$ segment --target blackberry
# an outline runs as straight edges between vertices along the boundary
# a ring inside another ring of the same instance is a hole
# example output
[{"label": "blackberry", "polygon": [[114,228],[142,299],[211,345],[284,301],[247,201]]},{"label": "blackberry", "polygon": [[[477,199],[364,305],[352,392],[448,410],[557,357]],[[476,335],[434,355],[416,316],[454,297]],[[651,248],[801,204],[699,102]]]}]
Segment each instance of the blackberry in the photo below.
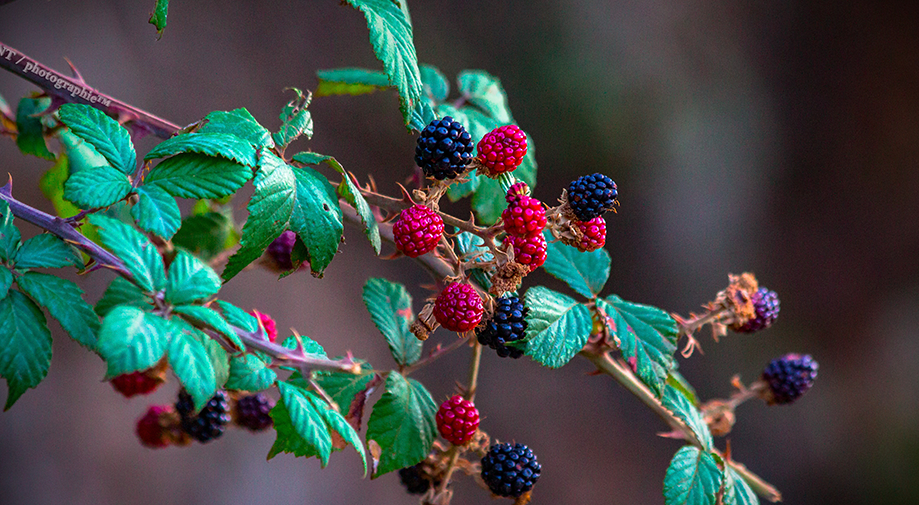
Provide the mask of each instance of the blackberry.
[{"label": "blackberry", "polygon": [[253,310],[250,314],[258,319],[265,331],[267,337],[270,342],[275,342],[277,337],[277,330],[276,323],[270,315],[261,312],[257,310]]},{"label": "blackberry", "polygon": [[184,389],[179,392],[178,400],[175,406],[181,418],[181,427],[184,432],[199,442],[204,443],[220,437],[224,433],[226,426],[230,421],[229,404],[226,392],[219,389],[196,416],[194,412],[194,403],[190,395]]},{"label": "blackberry", "polygon": [[522,237],[513,235],[509,235],[504,239],[505,244],[514,246],[515,254],[515,261],[520,264],[529,266],[531,272],[545,263],[547,256],[547,242],[542,234],[537,234],[532,236]]},{"label": "blackberry", "polygon": [[422,168],[425,175],[439,180],[452,179],[464,171],[472,159],[473,142],[471,136],[462,125],[449,116],[442,119],[432,121],[421,133],[418,139],[415,154],[415,162]]},{"label": "blackberry", "polygon": [[120,375],[113,378],[110,382],[113,388],[127,398],[140,394],[145,395],[155,391],[164,381],[165,379],[152,370],[139,371]]},{"label": "blackberry", "polygon": [[503,211],[502,216],[503,225],[505,230],[509,235],[524,236],[530,236],[541,234],[547,223],[546,213],[541,202],[537,199],[519,193],[512,201],[508,196],[509,203],[507,208]]},{"label": "blackberry", "polygon": [[517,443],[512,445],[508,443],[491,445],[486,456],[481,461],[481,476],[492,492],[496,495],[507,497],[518,497],[531,489],[541,475],[541,467],[532,451],[525,445]]},{"label": "blackberry", "polygon": [[269,414],[273,406],[271,400],[262,393],[240,397],[235,406],[235,423],[240,426],[248,429],[252,431],[262,431],[272,426],[273,421]]},{"label": "blackberry", "polygon": [[267,256],[274,261],[274,265],[278,271],[289,271],[293,269],[293,265],[291,255],[293,249],[297,238],[296,234],[292,231],[286,230],[267,247]]},{"label": "blackberry", "polygon": [[746,333],[752,333],[770,327],[777,318],[780,310],[780,303],[776,292],[770,290],[762,286],[753,294],[752,299],[756,316],[741,325],[732,325],[731,329],[737,332]]},{"label": "blackberry", "polygon": [[417,204],[409,208],[402,210],[398,220],[394,222],[392,227],[396,248],[408,257],[414,258],[434,250],[441,239],[444,229],[443,219],[431,209],[423,205]]},{"label": "blackberry", "polygon": [[769,386],[766,400],[770,404],[790,404],[805,393],[813,386],[818,370],[818,363],[809,355],[788,354],[772,361],[763,371],[762,378]]},{"label": "blackberry", "polygon": [[515,170],[521,163],[527,152],[527,135],[515,125],[507,125],[496,128],[484,136],[477,146],[479,159],[489,170],[493,174],[498,174]]},{"label": "blackberry", "polygon": [[[401,483],[405,486],[409,494],[414,494],[421,495],[426,493],[431,487],[431,482],[422,468],[422,464],[420,463],[413,466],[400,469],[398,472]],[[435,482],[435,485],[440,484]]]},{"label": "blackberry", "polygon": [[464,332],[474,329],[479,323],[484,312],[483,301],[476,291],[470,284],[453,282],[444,289],[435,300],[433,308],[433,314],[437,322],[447,330],[458,332]]},{"label": "blackberry", "polygon": [[137,421],[135,432],[142,445],[151,448],[164,448],[171,444],[166,427],[165,417],[169,416],[172,411],[172,407],[167,405],[151,405],[148,409],[144,416]]},{"label": "blackberry", "polygon": [[477,334],[479,343],[494,349],[499,357],[509,357],[513,359],[519,359],[523,354],[523,350],[513,347],[507,347],[507,343],[519,340],[524,337],[527,326],[525,317],[529,311],[517,296],[497,299],[497,305],[494,315]]},{"label": "blackberry", "polygon": [[441,405],[436,415],[436,423],[438,430],[443,438],[455,445],[461,446],[466,444],[474,437],[480,422],[479,412],[472,402],[464,399],[461,395],[455,395]]},{"label": "blackberry", "polygon": [[586,176],[582,176],[570,183],[567,192],[568,203],[578,220],[583,221],[588,221],[609,210],[613,210],[617,202],[618,193],[616,184],[608,177],[599,173]]},{"label": "blackberry", "polygon": [[594,251],[604,246],[606,237],[606,222],[602,216],[598,216],[586,222],[580,221],[572,221],[582,233],[580,241],[576,245],[577,249],[582,252]]}]

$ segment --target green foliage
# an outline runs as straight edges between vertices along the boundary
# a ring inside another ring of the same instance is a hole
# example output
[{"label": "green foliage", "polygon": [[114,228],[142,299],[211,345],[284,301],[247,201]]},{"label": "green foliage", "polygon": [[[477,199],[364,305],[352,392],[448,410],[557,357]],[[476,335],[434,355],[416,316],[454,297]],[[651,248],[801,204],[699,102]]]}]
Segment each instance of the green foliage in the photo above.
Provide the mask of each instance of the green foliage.
[{"label": "green foliage", "polygon": [[724,473],[724,496],[723,501],[724,505],[759,505],[759,500],[755,493],[741,476],[732,468],[728,467]]},{"label": "green foliage", "polygon": [[204,300],[217,293],[222,285],[220,279],[211,268],[190,254],[184,251],[178,251],[169,268],[166,285],[165,300],[170,303],[177,305]]},{"label": "green foliage", "polygon": [[154,26],[157,31],[157,39],[161,38],[164,30],[166,28],[167,22],[168,6],[169,0],[156,0],[153,12],[151,13],[151,17],[149,18],[148,23]]},{"label": "green foliage", "polygon": [[276,372],[270,368],[261,358],[253,354],[246,354],[229,359],[229,377],[225,385],[227,389],[246,391],[259,391],[267,389],[274,383],[277,378]]},{"label": "green foliage", "polygon": [[317,97],[337,95],[358,95],[370,93],[390,87],[389,77],[383,72],[360,68],[338,68],[317,71],[319,82],[315,92]]},{"label": "green foliage", "polygon": [[47,274],[32,272],[28,272],[16,278],[17,286],[40,306],[47,308],[49,312],[72,338],[82,345],[90,349],[95,349],[97,336],[100,326],[99,319],[91,306],[82,299],[83,292],[76,284],[71,281]]},{"label": "green foliage", "polygon": [[513,123],[514,121],[509,109],[507,97],[499,79],[482,70],[464,70],[458,76],[458,88],[462,95],[471,103],[479,108],[489,116],[500,123],[505,124]]},{"label": "green foliage", "polygon": [[240,350],[246,348],[237,334],[225,319],[216,311],[210,307],[198,305],[180,305],[172,308],[174,313],[180,315],[188,322],[196,326],[204,326],[213,330],[222,335]]},{"label": "green foliage", "polygon": [[426,64],[420,64],[419,68],[422,81],[424,94],[430,100],[432,104],[446,100],[450,90],[450,85],[448,79],[439,69],[432,65]]},{"label": "green foliage", "polygon": [[252,178],[251,168],[229,159],[196,153],[181,153],[162,161],[147,174],[144,185],[157,185],[174,197],[191,198],[219,198],[233,194]]},{"label": "green foliage", "polygon": [[71,266],[82,267],[83,265],[81,256],[74,248],[52,234],[41,234],[26,240],[17,251],[12,261],[17,269],[40,268],[59,268]]},{"label": "green foliage", "polygon": [[20,100],[17,108],[16,119],[17,132],[16,143],[21,152],[50,160],[54,160],[54,155],[48,150],[44,135],[40,114],[46,110],[51,102],[50,98],[31,98],[27,97]]},{"label": "green foliage", "polygon": [[71,174],[64,186],[64,198],[84,209],[107,207],[125,198],[132,190],[131,184],[126,175],[111,166],[103,165],[88,170],[84,170]]},{"label": "green foliage", "polygon": [[0,260],[9,261],[14,258],[17,251],[21,245],[21,234],[17,227],[13,224],[14,217],[6,200],[0,199]]},{"label": "green foliage", "polygon": [[283,109],[280,118],[282,122],[281,127],[277,133],[271,134],[276,145],[282,149],[302,135],[311,138],[313,133],[313,121],[310,113],[307,109],[311,99],[310,95],[304,96],[302,92],[296,88],[290,88],[297,94],[297,98],[288,103]]},{"label": "green foliage", "polygon": [[[347,411],[357,395],[366,389],[368,385],[374,378],[374,374],[355,374],[339,372],[317,372],[313,374],[315,380],[339,407],[343,411]],[[368,363],[361,362],[362,370],[372,370],[372,368]]]},{"label": "green foliage", "polygon": [[320,277],[337,252],[343,233],[343,216],[335,190],[325,177],[310,167],[292,168],[296,180],[295,191],[295,200],[290,219],[290,229],[296,233],[306,247],[307,256],[312,274]]},{"label": "green foliage", "polygon": [[256,167],[256,153],[254,148],[247,140],[228,133],[218,133],[198,132],[184,134],[173,137],[160,143],[143,158],[149,160],[166,157],[182,153],[197,153],[212,157],[221,157],[249,167]]},{"label": "green foliage", "polygon": [[586,307],[571,298],[541,286],[535,286],[527,290],[524,302],[529,311],[526,318],[527,328],[525,338],[526,344],[526,354],[538,362],[551,368],[557,368],[563,366],[582,349],[587,342],[592,326],[590,313]]},{"label": "green foliage", "polygon": [[689,399],[674,388],[669,386],[665,389],[662,401],[663,406],[686,424],[692,431],[706,450],[711,451],[713,447],[713,442],[711,433],[699,410],[695,407]]},{"label": "green foliage", "polygon": [[206,261],[211,259],[223,251],[230,248],[238,242],[238,236],[232,218],[229,213],[213,212],[206,212],[190,216],[183,220],[181,226],[172,238],[173,245],[184,248]]},{"label": "green foliage", "polygon": [[675,454],[666,472],[663,490],[666,505],[714,505],[716,501],[716,496],[721,488],[722,478],[722,473],[715,459],[711,453],[700,450],[698,447],[688,445],[683,447]]},{"label": "green foliage", "polygon": [[691,385],[676,368],[677,362],[674,362],[674,369],[671,369],[666,382],[668,386],[672,387],[685,397],[691,403],[697,407],[700,403],[695,390]]},{"label": "green foliage", "polygon": [[156,248],[149,240],[130,226],[112,218],[96,214],[89,217],[90,222],[97,226],[104,245],[108,248],[125,263],[125,268],[131,273],[139,287],[145,292],[152,292],[159,291],[165,288],[166,280],[163,261]]},{"label": "green foliage", "polygon": [[258,123],[252,115],[244,107],[229,112],[221,111],[210,112],[201,122],[196,131],[200,133],[228,133],[245,140],[257,149],[274,147],[271,134],[268,130]]},{"label": "green foliage", "polygon": [[4,267],[0,267],[0,299],[5,298],[12,284],[13,280],[13,274],[8,268]]},{"label": "green foliage", "polygon": [[259,324],[258,319],[254,316],[228,302],[221,300],[217,300],[216,303],[228,323],[251,333],[259,332]]},{"label": "green foliage", "polygon": [[594,298],[601,292],[609,276],[611,262],[610,257],[606,250],[601,248],[591,252],[580,252],[575,248],[554,240],[549,231],[544,233],[548,242],[546,261],[543,266],[548,273],[565,282],[576,292],[587,298]]},{"label": "green foliage", "polygon": [[[493,260],[494,256],[484,244],[484,240],[480,237],[468,232],[462,232],[455,237],[457,251],[465,261],[472,261],[475,263],[485,263]],[[467,274],[478,284],[486,289],[491,288],[490,274],[483,269],[479,268],[467,269]]]},{"label": "green foliage", "polygon": [[165,354],[170,338],[171,329],[166,320],[159,316],[128,305],[119,305],[108,312],[103,321],[98,334],[96,350],[107,363],[106,378],[112,378],[119,375],[147,369],[155,365]]},{"label": "green foliage", "polygon": [[91,106],[82,104],[63,104],[58,111],[61,122],[68,126],[75,135],[88,143],[101,155],[105,158],[111,167],[125,175],[129,175],[134,171],[136,162],[136,153],[128,131],[111,118],[101,111]]},{"label": "green foliage", "polygon": [[368,423],[366,436],[373,455],[372,443],[379,447],[379,459],[373,467],[373,478],[395,470],[414,465],[423,460],[431,449],[436,433],[435,415],[437,407],[428,391],[418,382],[392,371],[388,374],[383,395],[374,406]]},{"label": "green foliage", "polygon": [[102,297],[97,303],[95,307],[95,311],[98,316],[104,317],[114,308],[119,305],[125,305],[142,309],[151,307],[151,300],[134,284],[122,277],[116,277],[107,288]]},{"label": "green foliage", "polygon": [[412,299],[404,286],[378,278],[370,278],[365,284],[363,290],[363,301],[369,312],[374,323],[386,339],[395,361],[401,366],[406,366],[412,364],[420,358],[422,349],[422,342],[410,331],[410,327],[415,317],[412,307]]},{"label": "green foliage", "polygon": [[179,230],[181,223],[181,217],[180,210],[175,200],[168,192],[158,185],[152,184],[138,187],[135,190],[139,198],[137,203],[131,208],[131,214],[141,229],[155,234],[168,240]]},{"label": "green foliage", "polygon": [[7,380],[8,394],[4,410],[8,410],[27,389],[36,387],[46,376],[49,368],[52,354],[51,343],[51,335],[47,327],[45,318],[40,309],[24,295],[17,291],[9,291],[6,297],[0,300],[0,376]]},{"label": "green foliage", "polygon": [[[218,387],[218,379],[211,353],[216,342],[183,321],[176,319],[168,320],[169,341],[166,350],[170,366],[184,388],[191,396],[194,402],[196,411],[200,410],[210,399],[215,393]],[[222,365],[226,367],[227,361],[224,352]],[[227,381],[224,375],[223,382]]]}]

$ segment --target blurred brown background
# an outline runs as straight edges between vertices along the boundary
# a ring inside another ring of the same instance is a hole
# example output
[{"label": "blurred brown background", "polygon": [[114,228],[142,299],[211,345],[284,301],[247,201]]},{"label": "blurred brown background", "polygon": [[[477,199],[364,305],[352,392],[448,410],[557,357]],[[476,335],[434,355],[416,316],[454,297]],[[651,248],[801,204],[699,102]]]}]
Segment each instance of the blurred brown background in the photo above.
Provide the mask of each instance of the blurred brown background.
[{"label": "blurred brown background", "polygon": [[[535,141],[540,171],[536,196],[549,203],[574,176],[601,170],[620,184],[622,211],[608,219],[613,272],[606,291],[683,313],[694,310],[725,285],[728,273],[751,270],[783,300],[778,325],[758,335],[732,335],[716,345],[704,337],[705,354],[681,361],[681,369],[705,398],[727,395],[732,374],[752,381],[768,361],[789,351],[812,353],[821,365],[816,387],[796,405],[771,408],[752,402],[739,408],[739,423],[730,437],[734,456],[783,490],[786,503],[919,503],[919,380],[919,224],[919,60],[916,4],[905,2],[600,1],[491,1],[411,2],[419,60],[437,65],[451,78],[463,68],[482,68],[502,78],[516,119]],[[181,125],[191,123],[211,111],[245,107],[267,127],[276,129],[287,86],[315,88],[315,70],[343,66],[379,67],[372,53],[362,15],[335,2],[173,2],[163,40],[146,21],[154,1],[17,1],[0,8],[0,40],[61,71],[68,56],[92,86]],[[0,417],[0,504],[227,504],[414,503],[390,474],[376,481],[360,480],[360,464],[353,451],[336,454],[324,471],[315,459],[264,458],[274,439],[233,430],[216,443],[155,451],[141,448],[132,428],[149,403],[172,402],[175,380],[149,398],[125,400],[102,381],[103,363],[62,335],[54,322],[54,359],[47,380]],[[545,467],[533,503],[663,504],[660,483],[678,443],[654,436],[665,426],[611,379],[585,376],[591,368],[579,359],[558,371],[485,354],[477,404],[485,417],[482,427],[494,437],[528,443]],[[382,369],[391,365],[384,342],[364,312],[359,287],[368,276],[384,276],[410,285],[420,310],[425,276],[410,260],[377,262],[359,231],[348,229],[346,244],[321,281],[304,274],[278,281],[263,271],[246,271],[228,285],[221,296],[245,308],[257,307],[322,343],[331,355],[351,350]],[[314,101],[315,138],[294,147],[335,155],[350,171],[373,175],[387,193],[410,172],[414,138],[402,129],[394,92],[369,96],[324,98]],[[1,141],[0,159],[15,181],[15,195],[50,210],[35,187],[48,162],[19,155],[12,141]],[[440,401],[466,373],[467,354],[459,353],[417,375]],[[0,93],[13,103],[35,88],[8,73],[0,73]],[[460,477],[455,504],[489,503],[486,493]],[[112,276],[102,273],[81,281],[95,301]],[[564,287],[541,272],[526,281]],[[155,143],[148,138],[137,146],[142,154]]]}]

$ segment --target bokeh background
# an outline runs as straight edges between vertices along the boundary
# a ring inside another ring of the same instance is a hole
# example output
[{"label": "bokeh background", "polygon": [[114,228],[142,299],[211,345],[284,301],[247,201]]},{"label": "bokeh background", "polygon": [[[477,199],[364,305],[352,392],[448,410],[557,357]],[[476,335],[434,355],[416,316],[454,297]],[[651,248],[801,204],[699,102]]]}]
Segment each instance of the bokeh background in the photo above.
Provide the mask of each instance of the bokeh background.
[{"label": "bokeh background", "polygon": [[[919,35],[915,2],[742,1],[467,0],[411,2],[419,60],[437,65],[450,77],[465,68],[482,68],[502,78],[515,117],[538,147],[539,179],[534,195],[550,203],[574,176],[600,170],[619,183],[621,212],[608,218],[613,271],[606,291],[685,314],[714,296],[732,272],[752,271],[782,298],[779,324],[761,334],[703,340],[705,354],[681,361],[681,369],[705,398],[728,395],[733,373],[752,381],[769,360],[791,351],[813,354],[821,366],[815,389],[793,406],[769,408],[757,401],[741,406],[730,441],[734,457],[782,489],[787,503],[919,503],[919,337]],[[291,96],[283,87],[315,88],[315,70],[344,66],[376,67],[362,14],[334,2],[174,2],[162,41],[146,21],[154,1],[16,1],[0,7],[0,41],[62,71],[67,56],[93,87],[179,124],[189,124],[211,111],[245,107],[269,128],[278,127],[277,113]],[[232,430],[216,443],[155,451],[144,449],[134,440],[134,423],[150,403],[172,402],[175,380],[149,398],[125,400],[103,382],[103,362],[68,340],[54,321],[54,358],[48,378],[0,417],[0,504],[237,504],[414,503],[392,475],[363,481],[355,452],[337,453],[324,471],[317,461],[282,456],[264,461],[274,437]],[[485,418],[481,427],[498,439],[522,441],[533,447],[545,469],[532,503],[660,504],[664,470],[680,443],[655,436],[665,426],[609,378],[587,376],[590,367],[579,359],[554,372],[526,360],[510,361],[485,353],[477,403]],[[350,350],[382,369],[390,366],[387,348],[362,308],[359,286],[372,275],[409,284],[419,311],[428,280],[411,260],[377,261],[358,230],[348,229],[342,251],[320,281],[304,273],[279,281],[262,270],[246,271],[227,285],[221,296],[243,307],[263,309],[286,327],[319,340],[332,355]],[[395,93],[314,100],[315,137],[294,147],[332,154],[361,177],[371,172],[386,193],[411,172],[414,138],[401,127]],[[35,187],[48,162],[20,155],[8,139],[0,141],[1,169],[12,174],[17,197],[51,210]],[[416,374],[440,401],[466,373],[467,354],[458,353]],[[0,72],[0,92],[12,103],[35,88],[13,75]],[[490,502],[468,477],[458,479],[455,504]],[[112,275],[103,272],[80,280],[94,302]],[[566,288],[540,271],[526,282]],[[155,143],[147,138],[137,146],[142,154]],[[432,341],[450,342],[446,331]]]}]

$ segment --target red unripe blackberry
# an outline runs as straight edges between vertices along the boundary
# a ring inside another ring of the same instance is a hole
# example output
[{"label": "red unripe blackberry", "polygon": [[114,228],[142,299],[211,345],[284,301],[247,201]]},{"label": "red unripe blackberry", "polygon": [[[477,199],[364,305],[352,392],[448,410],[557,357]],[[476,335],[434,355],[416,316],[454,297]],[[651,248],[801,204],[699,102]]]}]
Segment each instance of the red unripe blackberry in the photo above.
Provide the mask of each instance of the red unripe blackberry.
[{"label": "red unripe blackberry", "polygon": [[206,404],[198,414],[194,414],[194,403],[190,395],[183,389],[179,394],[175,407],[181,418],[181,427],[184,432],[201,443],[205,443],[220,437],[224,433],[226,425],[230,423],[229,404],[226,392],[219,390]]},{"label": "red unripe blackberry", "polygon": [[527,135],[515,125],[506,125],[495,129],[484,136],[477,145],[479,161],[489,169],[492,174],[498,174],[515,170],[521,163],[527,152]]},{"label": "red unripe blackberry", "polygon": [[396,246],[398,250],[407,256],[414,258],[427,253],[435,249],[441,238],[444,230],[444,224],[442,218],[431,209],[423,205],[417,204],[409,208],[402,210],[398,219],[393,225],[393,232]]},{"label": "red unripe blackberry", "polygon": [[437,322],[447,330],[458,332],[465,332],[471,330],[477,326],[481,320],[484,310],[482,299],[471,285],[465,283],[453,282],[440,293],[434,302],[433,313]]},{"label": "red unripe blackberry", "polygon": [[276,323],[270,315],[261,312],[257,310],[253,310],[250,314],[258,319],[262,327],[263,327],[270,342],[275,342],[277,337],[277,332]]},{"label": "red unripe blackberry", "polygon": [[418,139],[415,154],[415,161],[422,169],[425,175],[439,180],[455,178],[458,174],[464,172],[467,165],[471,162],[473,145],[471,136],[462,124],[454,120],[449,115],[442,119],[432,121],[421,133]]},{"label": "red unripe blackberry", "polygon": [[272,400],[262,393],[257,393],[250,395],[240,397],[235,404],[235,412],[234,421],[237,425],[248,429],[252,431],[262,431],[272,426],[273,421],[269,414],[273,406]]},{"label": "red unripe blackberry", "polygon": [[170,443],[169,434],[166,428],[167,423],[163,420],[164,416],[169,415],[172,411],[172,407],[167,405],[151,405],[148,409],[144,416],[137,421],[136,430],[136,434],[142,445],[151,448],[162,448],[167,447]]},{"label": "red unripe blackberry", "polygon": [[547,243],[542,234],[539,234],[527,237],[520,237],[513,235],[508,235],[505,242],[514,247],[515,255],[515,260],[517,263],[529,266],[531,271],[535,270],[545,262],[547,255]]},{"label": "red unripe blackberry", "polygon": [[525,182],[517,182],[510,187],[507,192],[505,198],[507,203],[511,203],[515,200],[520,196],[530,196],[530,189]]},{"label": "red unripe blackberry", "polygon": [[597,173],[590,175],[582,176],[570,183],[567,192],[568,203],[577,218],[582,221],[588,221],[607,211],[614,209],[618,194],[616,184],[608,177],[602,174]]},{"label": "red unripe blackberry", "polygon": [[592,251],[604,247],[606,236],[606,222],[602,216],[598,216],[586,222],[580,221],[572,221],[583,234],[576,248],[582,252]]},{"label": "red unripe blackberry", "polygon": [[519,340],[524,337],[527,326],[526,317],[528,310],[517,296],[498,298],[494,315],[477,334],[478,342],[496,350],[498,357],[510,357],[518,360],[523,354],[523,350],[513,347],[506,346],[507,343]]},{"label": "red unripe blackberry", "polygon": [[113,388],[127,398],[140,394],[145,395],[150,393],[157,389],[165,380],[161,377],[157,376],[147,371],[139,371],[131,373],[125,374],[117,376],[110,381]]},{"label": "red unripe blackberry", "polygon": [[751,296],[755,312],[755,317],[749,320],[742,325],[732,325],[731,329],[737,332],[744,333],[752,333],[769,327],[774,323],[778,316],[780,309],[780,303],[776,292],[770,290],[764,287],[761,287]]},{"label": "red unripe blackberry", "polygon": [[517,195],[509,204],[502,214],[502,218],[505,231],[510,235],[523,236],[529,236],[541,234],[547,223],[546,212],[541,202],[537,199],[523,195]]},{"label": "red unripe blackberry", "polygon": [[769,404],[790,404],[809,390],[813,385],[818,373],[818,363],[809,355],[788,354],[769,363],[762,373],[762,379],[769,385],[769,391],[766,396]]},{"label": "red unripe blackberry", "polygon": [[274,262],[278,270],[283,271],[288,271],[293,269],[293,265],[291,255],[293,249],[297,238],[296,234],[292,231],[286,230],[268,246],[266,253]]},{"label": "red unripe blackberry", "polygon": [[443,438],[455,445],[464,445],[472,439],[478,428],[480,420],[478,411],[471,401],[465,400],[461,395],[455,395],[441,405],[436,415],[436,422],[438,430]]},{"label": "red unripe blackberry", "polygon": [[517,443],[512,445],[508,443],[491,445],[488,452],[481,462],[481,476],[492,492],[496,495],[507,497],[518,497],[532,488],[541,475],[541,467],[532,451],[525,445]]}]

